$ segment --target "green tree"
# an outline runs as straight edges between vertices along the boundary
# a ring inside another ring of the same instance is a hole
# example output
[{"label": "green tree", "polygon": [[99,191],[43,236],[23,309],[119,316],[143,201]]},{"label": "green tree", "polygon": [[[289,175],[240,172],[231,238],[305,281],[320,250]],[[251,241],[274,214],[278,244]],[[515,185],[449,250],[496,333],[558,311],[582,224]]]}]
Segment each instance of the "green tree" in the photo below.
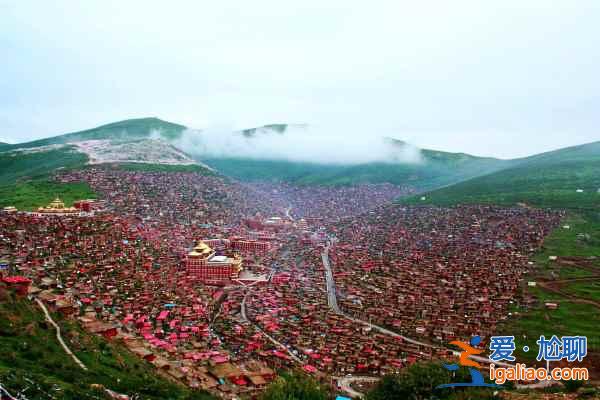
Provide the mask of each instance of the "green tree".
[{"label": "green tree", "polygon": [[329,390],[324,386],[320,384],[312,378],[299,372],[291,372],[283,374],[275,380],[267,389],[261,398],[263,400],[325,400],[329,398]]},{"label": "green tree", "polygon": [[496,398],[494,389],[476,388],[462,388],[436,389],[437,385],[453,382],[468,382],[471,378],[466,368],[459,369],[456,373],[448,372],[440,364],[432,363],[417,363],[405,369],[399,374],[386,376],[365,396],[365,400],[426,400],[449,399],[461,399],[465,400],[472,399],[483,400]]}]

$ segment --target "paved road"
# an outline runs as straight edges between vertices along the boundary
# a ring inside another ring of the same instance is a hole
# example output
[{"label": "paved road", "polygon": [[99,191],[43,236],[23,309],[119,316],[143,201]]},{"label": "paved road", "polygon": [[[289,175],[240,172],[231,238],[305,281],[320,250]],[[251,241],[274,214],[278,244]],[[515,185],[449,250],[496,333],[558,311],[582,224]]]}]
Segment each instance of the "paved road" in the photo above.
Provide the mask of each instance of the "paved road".
[{"label": "paved road", "polygon": [[356,323],[362,324],[388,335],[400,338],[406,342],[430,348],[434,347],[432,344],[418,341],[404,336],[374,324],[353,317],[341,311],[338,305],[335,284],[328,255],[331,244],[329,242],[322,253],[323,266],[324,264],[327,290],[328,294],[328,303],[331,309],[337,313]]},{"label": "paved road", "polygon": [[352,388],[351,384],[357,382],[374,383],[380,380],[378,377],[358,376],[354,376],[350,377],[333,377],[337,382],[340,389],[354,398],[358,398],[363,397],[363,393],[357,391]]},{"label": "paved road", "polygon": [[325,270],[325,274],[327,290],[328,306],[334,311],[339,314],[343,314],[338,305],[336,292],[335,283],[329,260],[328,253],[329,253],[330,243],[328,242],[322,254],[322,260]]},{"label": "paved road", "polygon": [[0,383],[0,399],[13,400],[17,400],[17,398],[13,397]]}]

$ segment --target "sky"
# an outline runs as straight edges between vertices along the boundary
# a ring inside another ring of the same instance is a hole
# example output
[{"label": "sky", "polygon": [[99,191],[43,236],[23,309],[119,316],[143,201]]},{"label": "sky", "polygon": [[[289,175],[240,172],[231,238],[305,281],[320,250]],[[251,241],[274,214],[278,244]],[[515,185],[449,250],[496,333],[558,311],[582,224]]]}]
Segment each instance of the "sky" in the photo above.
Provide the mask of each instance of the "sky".
[{"label": "sky", "polygon": [[305,123],[334,130],[336,136],[396,137],[420,147],[506,158],[523,156],[600,139],[600,23],[600,2],[595,0],[541,1],[337,1],[183,1],[0,1],[0,141],[15,143],[84,129],[127,118],[154,116],[202,130],[221,125],[239,129],[274,123]]}]

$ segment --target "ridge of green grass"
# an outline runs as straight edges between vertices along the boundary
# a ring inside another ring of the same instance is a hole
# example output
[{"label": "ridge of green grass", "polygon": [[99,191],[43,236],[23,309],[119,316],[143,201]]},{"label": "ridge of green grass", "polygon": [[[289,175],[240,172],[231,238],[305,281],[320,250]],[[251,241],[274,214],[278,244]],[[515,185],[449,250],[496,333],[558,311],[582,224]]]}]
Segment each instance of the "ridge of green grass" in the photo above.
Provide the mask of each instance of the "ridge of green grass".
[{"label": "ridge of green grass", "polygon": [[[549,337],[555,334],[559,336],[568,335],[584,335],[588,337],[588,349],[590,353],[600,354],[600,310],[594,305],[575,302],[557,293],[550,292],[541,287],[522,287],[522,293],[534,296],[537,303],[530,307],[516,306],[512,311],[517,312],[500,327],[505,334],[514,335],[518,343],[516,352],[518,359],[533,361],[537,354],[533,351],[526,353],[522,351],[522,346],[526,344],[531,349],[537,349],[536,341],[541,334]],[[535,269],[525,277],[525,281],[552,280],[553,276],[560,280],[592,276],[594,272],[575,264],[567,268],[559,262],[550,259],[551,256],[564,257],[579,257],[600,274],[600,215],[595,212],[570,212],[559,227],[554,230],[545,240],[542,247],[533,258]],[[563,292],[600,302],[600,293],[595,286],[588,290],[589,282],[571,282],[560,288]],[[545,302],[559,302],[558,310],[550,310],[545,307]]]}]

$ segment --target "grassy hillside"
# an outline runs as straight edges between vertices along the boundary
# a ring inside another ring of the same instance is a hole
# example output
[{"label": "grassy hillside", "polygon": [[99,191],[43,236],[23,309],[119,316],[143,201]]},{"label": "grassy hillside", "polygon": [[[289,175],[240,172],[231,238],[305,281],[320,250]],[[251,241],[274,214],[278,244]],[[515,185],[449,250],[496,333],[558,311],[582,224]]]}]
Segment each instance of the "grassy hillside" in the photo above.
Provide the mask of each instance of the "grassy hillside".
[{"label": "grassy hillside", "polygon": [[74,200],[85,198],[92,198],[96,196],[86,183],[77,183],[63,184],[55,182],[49,179],[52,173],[60,169],[70,169],[83,167],[87,161],[87,157],[83,154],[75,151],[71,146],[64,146],[59,148],[51,148],[44,151],[16,151],[0,153],[0,207],[14,206],[20,209],[33,209],[47,204],[58,195],[64,200],[67,205],[71,205]]},{"label": "grassy hillside", "polygon": [[209,158],[202,161],[225,174],[244,181],[285,181],[300,184],[345,185],[364,183],[381,183],[386,182],[400,185],[405,184],[424,189],[434,188],[477,176],[483,173],[495,171],[507,165],[506,161],[490,158],[481,158],[459,153],[451,153],[428,150],[422,150],[424,162],[416,164],[386,163],[374,163],[355,165],[330,165],[279,160],[261,160],[242,158]]},{"label": "grassy hillside", "polygon": [[[21,210],[33,210],[40,206],[45,205],[58,196],[64,201],[66,206],[71,206],[74,201],[82,199],[97,198],[95,194],[86,182],[60,183],[51,179],[50,174],[42,174],[17,180],[11,180],[0,184],[0,207],[14,206]],[[193,172],[206,175],[215,173],[199,165],[178,165],[131,163],[121,163],[117,164],[106,164],[105,168],[113,168],[131,171],[160,172]],[[78,164],[74,167],[85,168]]]},{"label": "grassy hillside", "polygon": [[63,350],[56,339],[54,329],[45,320],[42,312],[29,301],[15,299],[9,295],[3,295],[0,301],[0,382],[14,395],[24,390],[28,399],[75,399],[79,400],[108,398],[101,392],[91,387],[95,383],[120,393],[131,395],[138,394],[140,399],[208,399],[213,398],[204,392],[193,392],[182,386],[162,378],[156,374],[153,366],[138,358],[120,345],[86,333],[75,324],[55,316],[55,320],[60,325],[65,340],[80,360],[88,367],[88,371],[81,370]]},{"label": "grassy hillside", "polygon": [[[461,153],[451,153],[428,150],[422,150],[424,162],[419,164],[375,163],[348,166],[340,165],[329,165],[279,160],[260,160],[244,158],[206,158],[200,156],[198,160],[205,163],[228,176],[245,181],[267,180],[276,181],[285,181],[300,184],[344,185],[362,183],[382,183],[407,184],[426,190],[446,185],[500,169],[508,165],[506,161],[489,158],[476,157]],[[132,141],[150,137],[155,132],[168,141],[178,139],[186,128],[182,125],[171,123],[155,118],[142,118],[116,122],[87,130],[15,145],[8,145],[4,149],[31,148],[94,139],[103,139]],[[290,124],[272,124],[240,131],[242,135],[250,138],[259,135],[284,135]],[[10,168],[16,174],[30,175],[30,171],[15,165]],[[405,146],[403,142],[390,139],[390,146]],[[40,171],[47,167],[40,164]]]},{"label": "grassy hillside", "polygon": [[100,126],[92,129],[70,133],[20,144],[9,145],[6,149],[27,148],[43,146],[54,144],[62,144],[70,142],[87,140],[110,139],[116,140],[145,138],[149,137],[154,133],[158,134],[163,138],[167,140],[172,140],[178,138],[186,127],[181,125],[161,120],[157,118],[141,118],[139,119],[131,119],[112,123]]},{"label": "grassy hillside", "polygon": [[[431,190],[447,186],[438,192],[432,192],[430,198],[441,204],[452,204],[458,201],[515,203],[523,201],[543,205],[578,203],[582,206],[593,204],[595,200],[590,191],[599,189],[597,174],[600,148],[600,142],[582,146],[578,146],[516,160],[502,160],[491,158],[477,157],[462,153],[452,153],[425,149],[421,151],[423,162],[415,164],[397,163],[373,163],[357,165],[330,165],[280,160],[260,160],[236,157],[226,158],[212,158],[198,157],[205,163],[226,175],[245,181],[269,180],[305,184],[344,185],[363,183],[380,183],[385,182],[410,185],[420,190]],[[186,128],[180,125],[154,118],[142,118],[116,122],[87,130],[16,145],[6,145],[4,149],[30,148],[91,139],[103,139],[132,141],[158,134],[168,141],[176,140]],[[72,154],[65,148],[46,155],[27,155],[24,160],[8,165],[5,153],[0,153],[0,183],[14,180],[22,176],[33,176],[58,167],[72,167],[82,163],[85,156]],[[285,134],[289,124],[273,124],[240,131],[245,136]],[[404,142],[391,139],[390,146],[405,146]],[[576,188],[585,189],[582,195],[573,193]],[[449,186],[466,180],[463,186]]]},{"label": "grassy hillside", "polygon": [[[166,122],[153,118],[123,121],[89,130],[17,145],[7,145],[0,148],[0,207],[11,205],[21,209],[31,210],[46,204],[58,195],[68,205],[78,199],[95,197],[90,187],[84,183],[62,184],[54,181],[52,177],[56,171],[85,168],[89,157],[73,145],[63,144],[70,141],[96,139],[110,139],[114,149],[105,151],[104,156],[110,152],[126,151],[133,159],[161,160],[153,157],[174,158],[181,157],[180,152],[163,141],[142,140],[138,137],[150,136],[151,132],[158,132],[165,137],[173,139],[184,130],[183,126]],[[121,162],[119,168],[138,171],[185,172],[196,172],[206,174],[214,173],[201,165],[181,165]],[[120,141],[112,139],[125,139]]]},{"label": "grassy hillside", "polygon": [[[523,295],[533,295],[538,301],[532,305],[521,304],[518,300],[511,311],[520,318],[510,318],[501,326],[499,334],[505,334],[526,339],[520,341],[517,347],[517,359],[533,362],[537,352],[524,353],[521,346],[525,344],[534,349],[539,335],[584,335],[588,337],[588,354],[585,365],[592,368],[591,376],[596,380],[600,369],[600,334],[598,330],[600,323],[600,295],[597,272],[600,268],[600,215],[594,211],[570,212],[563,222],[563,226],[556,229],[545,240],[543,246],[533,258],[536,268],[526,277],[524,281],[537,281],[538,285],[534,287],[522,286]],[[544,306],[544,302],[554,302],[559,304],[558,310],[549,310]],[[556,290],[548,290],[540,282],[553,283]]]},{"label": "grassy hillside", "polygon": [[571,209],[600,209],[600,142],[563,149],[513,161],[512,167],[429,192],[425,194],[426,200],[422,201],[419,196],[401,200],[403,203],[449,205],[464,203],[504,204],[507,205],[521,203],[542,207],[553,207]]},{"label": "grassy hillside", "polygon": [[14,206],[21,210],[34,210],[38,207],[47,205],[57,196],[64,201],[67,207],[71,206],[74,201],[83,199],[96,198],[96,194],[92,190],[88,184],[84,182],[74,183],[59,183],[43,179],[15,183],[7,185],[0,185],[0,207]]},{"label": "grassy hillside", "polygon": [[[408,185],[425,190],[439,187],[498,170],[509,166],[512,162],[498,159],[472,156],[464,153],[453,153],[421,149],[422,163],[380,162],[350,165],[323,164],[282,160],[255,159],[238,157],[202,158],[202,161],[225,174],[244,181],[284,181],[299,184],[340,185],[348,185],[366,183],[391,183],[401,185]],[[245,136],[252,137],[258,134],[267,135],[284,135],[289,125],[277,124],[241,131]],[[401,155],[407,143],[395,139],[387,138],[391,155],[396,150]]]},{"label": "grassy hillside", "polygon": [[4,152],[0,153],[0,185],[11,184],[18,180],[32,179],[46,176],[59,168],[66,168],[68,169],[82,167],[88,160],[86,155],[76,151],[72,146],[64,146],[59,148],[51,148],[44,151],[18,151]]}]

